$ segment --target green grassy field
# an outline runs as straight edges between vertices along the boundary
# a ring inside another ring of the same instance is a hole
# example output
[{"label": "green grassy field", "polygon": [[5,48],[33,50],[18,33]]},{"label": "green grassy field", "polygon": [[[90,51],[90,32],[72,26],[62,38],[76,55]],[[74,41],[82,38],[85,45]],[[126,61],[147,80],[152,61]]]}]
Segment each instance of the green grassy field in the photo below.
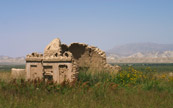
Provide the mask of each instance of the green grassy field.
[{"label": "green grassy field", "polygon": [[[106,72],[108,71],[100,71],[84,69],[80,69],[78,80],[72,83],[64,82],[63,84],[59,85],[49,82],[45,83],[41,81],[25,81],[21,79],[17,80],[10,80],[9,76],[10,74],[9,69],[14,66],[1,66],[0,71],[0,107],[5,108],[66,108],[173,108],[173,77],[168,74],[173,71],[173,64],[130,64],[130,68],[128,64],[118,64],[122,66],[122,71],[117,74]],[[24,67],[23,65],[18,67]]]},{"label": "green grassy field", "polygon": [[11,70],[11,68],[20,68],[24,69],[25,67],[25,65],[0,65],[0,72],[10,72]]},{"label": "green grassy field", "polygon": [[[120,66],[123,68],[121,69],[126,69],[130,66],[132,66],[136,69],[141,71],[145,71],[145,68],[150,67],[151,69],[156,71],[159,72],[163,73],[164,72],[173,72],[173,63],[154,63],[156,64],[152,63],[153,64],[149,63],[148,64],[146,63],[147,64],[143,63],[134,63],[136,64],[130,63],[126,64],[120,63],[122,64],[115,64]],[[115,65],[114,63],[113,65]]]}]

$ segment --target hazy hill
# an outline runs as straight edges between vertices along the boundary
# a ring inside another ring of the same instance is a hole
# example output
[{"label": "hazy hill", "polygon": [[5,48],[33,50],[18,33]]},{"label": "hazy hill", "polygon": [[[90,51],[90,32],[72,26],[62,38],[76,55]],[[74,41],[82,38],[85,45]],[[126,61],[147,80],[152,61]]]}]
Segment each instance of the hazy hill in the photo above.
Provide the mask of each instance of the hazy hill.
[{"label": "hazy hill", "polygon": [[1,54],[0,59],[0,64],[25,64],[25,57],[17,57],[15,58],[7,56],[2,56]]},{"label": "hazy hill", "polygon": [[127,44],[119,46],[117,46],[107,51],[108,53],[115,54],[122,56],[128,56],[139,52],[144,54],[156,52],[162,53],[166,51],[173,51],[173,44],[164,44],[148,43],[134,43],[130,44]]},{"label": "hazy hill", "polygon": [[147,43],[134,43],[132,44],[128,44],[120,46],[117,46],[107,51],[107,58],[108,62],[127,63],[160,63],[173,63],[173,44],[165,44]]},{"label": "hazy hill", "polygon": [[[117,46],[107,51],[106,50],[107,56],[107,61],[110,63],[173,63],[173,44],[165,44],[147,43],[131,43],[133,44],[129,44],[118,46]],[[14,58],[6,56],[0,56],[0,64],[25,64],[25,57],[20,57]]]}]

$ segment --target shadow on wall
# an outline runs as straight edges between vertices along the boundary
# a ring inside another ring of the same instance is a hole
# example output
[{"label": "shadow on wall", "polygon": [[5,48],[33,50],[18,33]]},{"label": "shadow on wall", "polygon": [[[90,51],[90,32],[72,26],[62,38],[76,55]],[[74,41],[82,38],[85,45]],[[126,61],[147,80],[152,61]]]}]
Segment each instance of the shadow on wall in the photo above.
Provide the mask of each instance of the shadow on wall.
[{"label": "shadow on wall", "polygon": [[81,58],[81,56],[85,53],[86,49],[86,45],[82,45],[77,43],[72,44],[69,48],[69,51],[72,53],[74,58],[77,59]]},{"label": "shadow on wall", "polygon": [[62,50],[62,53],[66,51],[70,51],[72,54],[75,61],[78,65],[80,67],[101,68],[105,68],[103,67],[107,64],[106,59],[106,57],[105,52],[100,50],[99,48],[92,46],[88,46],[87,44],[77,43],[72,43],[71,45],[67,46],[66,44],[62,44],[61,46]]}]

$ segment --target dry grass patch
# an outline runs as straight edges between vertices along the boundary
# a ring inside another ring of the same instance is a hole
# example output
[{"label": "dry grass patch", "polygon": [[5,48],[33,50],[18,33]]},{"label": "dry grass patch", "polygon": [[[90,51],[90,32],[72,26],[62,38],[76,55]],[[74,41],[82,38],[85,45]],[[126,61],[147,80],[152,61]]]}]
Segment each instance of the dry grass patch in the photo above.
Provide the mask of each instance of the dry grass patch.
[{"label": "dry grass patch", "polygon": [[11,73],[9,72],[0,72],[0,80],[5,81],[10,81],[11,79]]}]

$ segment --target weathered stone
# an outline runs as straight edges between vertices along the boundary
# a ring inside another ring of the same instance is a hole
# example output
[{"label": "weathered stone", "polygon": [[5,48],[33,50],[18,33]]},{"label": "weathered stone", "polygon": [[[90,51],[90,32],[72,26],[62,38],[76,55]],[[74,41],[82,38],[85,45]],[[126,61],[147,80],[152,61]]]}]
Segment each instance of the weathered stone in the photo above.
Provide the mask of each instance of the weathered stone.
[{"label": "weathered stone", "polygon": [[60,39],[57,38],[55,39],[45,48],[44,53],[44,57],[50,57],[51,56],[56,57],[61,56],[62,52],[60,51],[62,51],[61,47],[61,43]]},{"label": "weathered stone", "polygon": [[28,54],[27,57],[28,58],[34,57],[32,58],[36,57],[34,58],[43,57],[43,54],[40,54],[36,52],[31,53],[33,54]]},{"label": "weathered stone", "polygon": [[120,68],[112,66],[109,64],[107,64],[106,57],[106,56],[105,52],[96,47],[87,45],[88,44],[77,43],[73,43],[69,46],[68,50],[73,54],[74,59],[77,63],[79,67],[84,67],[93,68],[100,69],[104,69],[117,72],[122,68]]},{"label": "weathered stone", "polygon": [[[67,81],[72,82],[76,77],[73,76],[77,76],[77,68],[75,62],[74,62],[72,53],[66,50],[64,50],[66,48],[66,44],[62,45],[59,39],[57,39],[59,38],[55,39],[45,48],[44,55],[43,55],[36,53],[32,53],[31,55],[27,55],[26,60],[26,79],[29,80],[41,79],[48,80],[53,80],[54,82],[61,83],[64,81]],[[62,46],[64,51],[62,53]]]},{"label": "weathered stone", "polygon": [[24,78],[25,78],[25,74],[26,75],[25,69],[20,69],[12,68],[11,71],[11,78],[15,79]]},{"label": "weathered stone", "polygon": [[72,44],[68,46],[65,44],[61,44],[61,41],[57,38],[56,38],[46,47],[44,51],[44,56],[43,54],[33,53],[26,56],[26,77],[29,81],[30,78],[31,80],[38,79],[53,80],[54,82],[61,83],[64,81],[68,81],[71,82],[75,80],[77,78],[78,74],[78,68],[80,67],[84,67],[98,69],[105,69],[115,73],[122,69],[118,66],[112,66],[106,62],[106,56],[105,52],[96,47],[81,43],[72,43]]}]

